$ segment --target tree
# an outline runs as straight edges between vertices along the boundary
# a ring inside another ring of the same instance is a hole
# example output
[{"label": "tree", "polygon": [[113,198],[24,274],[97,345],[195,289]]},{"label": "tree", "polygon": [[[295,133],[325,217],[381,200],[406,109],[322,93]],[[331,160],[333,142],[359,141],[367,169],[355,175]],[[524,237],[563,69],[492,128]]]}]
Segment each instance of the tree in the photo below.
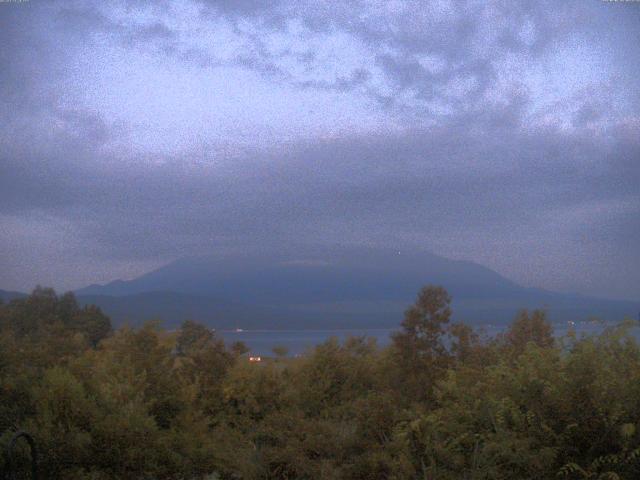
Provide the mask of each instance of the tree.
[{"label": "tree", "polygon": [[176,350],[179,355],[187,355],[195,351],[203,348],[210,344],[214,339],[213,332],[202,324],[190,320],[186,320],[182,324],[176,345]]},{"label": "tree", "polygon": [[405,317],[401,324],[404,331],[403,335],[414,341],[422,353],[444,353],[444,348],[440,339],[445,332],[444,327],[449,321],[452,313],[450,307],[451,299],[447,291],[442,286],[425,286],[419,293],[416,302],[405,313]]},{"label": "tree", "polygon": [[222,393],[221,389],[222,381],[232,364],[235,356],[226,349],[223,341],[217,337],[213,331],[203,325],[193,321],[184,321],[177,339],[175,351],[180,357],[180,372],[191,384],[199,385],[195,396],[197,404],[207,413],[212,413],[220,409]]},{"label": "tree", "polygon": [[522,310],[510,326],[504,337],[508,345],[518,353],[522,352],[528,343],[532,342],[538,346],[544,348],[554,346],[553,328],[546,318],[546,312],[542,310],[534,310],[530,316],[527,310]]},{"label": "tree", "polygon": [[272,348],[272,352],[280,359],[286,357],[289,351],[289,349],[285,346],[279,345],[277,345]]},{"label": "tree", "polygon": [[474,358],[475,354],[480,353],[481,347],[479,337],[470,326],[463,323],[455,323],[449,326],[448,332],[451,338],[451,353],[459,362],[469,362]]},{"label": "tree", "polygon": [[404,373],[409,393],[413,396],[422,399],[429,398],[436,379],[440,377],[448,362],[448,355],[443,339],[445,328],[449,321],[452,313],[450,308],[451,298],[448,293],[443,287],[430,285],[422,288],[414,305],[406,310],[404,319],[401,324],[402,332],[394,334],[392,338],[401,371]]},{"label": "tree", "polygon": [[73,319],[74,327],[78,331],[84,334],[86,339],[92,347],[96,347],[100,341],[108,336],[112,330],[110,318],[103,313],[100,308],[94,305],[87,305],[76,313]]},{"label": "tree", "polygon": [[230,348],[232,353],[236,356],[241,356],[250,351],[248,347],[244,342],[240,341],[236,341],[232,343]]}]

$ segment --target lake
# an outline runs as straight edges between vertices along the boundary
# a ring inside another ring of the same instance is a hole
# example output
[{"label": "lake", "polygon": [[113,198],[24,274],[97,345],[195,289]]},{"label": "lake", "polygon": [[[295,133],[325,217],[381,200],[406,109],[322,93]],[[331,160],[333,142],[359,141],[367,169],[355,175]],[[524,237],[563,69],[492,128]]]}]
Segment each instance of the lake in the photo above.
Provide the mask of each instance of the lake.
[{"label": "lake", "polygon": [[[316,330],[245,330],[241,331],[229,330],[217,331],[227,343],[242,341],[248,346],[252,355],[265,356],[273,356],[272,349],[277,346],[287,347],[289,356],[300,355],[310,348],[323,342],[332,337],[338,338],[341,342],[351,336],[363,336],[375,338],[379,346],[388,345],[391,341],[390,336],[393,332],[398,331],[399,327],[391,329],[338,329]],[[605,328],[615,324],[600,324],[588,322],[579,322],[573,327],[578,334],[590,335],[601,333]],[[494,336],[503,331],[507,327],[490,325],[481,327],[485,332],[480,331],[483,336]],[[569,326],[565,324],[555,324],[554,329],[555,336],[562,336],[567,333]]]}]

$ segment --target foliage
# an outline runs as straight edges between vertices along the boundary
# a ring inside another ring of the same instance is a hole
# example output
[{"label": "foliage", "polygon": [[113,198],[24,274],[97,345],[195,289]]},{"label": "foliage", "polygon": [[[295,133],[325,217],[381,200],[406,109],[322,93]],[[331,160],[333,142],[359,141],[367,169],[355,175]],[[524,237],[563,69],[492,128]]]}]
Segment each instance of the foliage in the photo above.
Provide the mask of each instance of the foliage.
[{"label": "foliage", "polygon": [[12,430],[25,429],[33,434],[39,446],[41,467],[50,479],[504,479],[631,479],[640,477],[640,350],[628,321],[597,336],[555,339],[543,312],[520,313],[503,336],[484,340],[466,324],[450,324],[450,296],[441,287],[424,287],[389,346],[381,349],[372,339],[354,337],[342,342],[332,338],[298,358],[289,358],[284,348],[273,349],[277,358],[249,363],[244,345],[227,346],[209,328],[189,320],[176,332],[166,332],[155,323],[112,331],[107,317],[95,307],[79,307],[71,293],[59,297],[50,289],[37,288],[30,297],[0,305],[0,422],[6,443]]}]

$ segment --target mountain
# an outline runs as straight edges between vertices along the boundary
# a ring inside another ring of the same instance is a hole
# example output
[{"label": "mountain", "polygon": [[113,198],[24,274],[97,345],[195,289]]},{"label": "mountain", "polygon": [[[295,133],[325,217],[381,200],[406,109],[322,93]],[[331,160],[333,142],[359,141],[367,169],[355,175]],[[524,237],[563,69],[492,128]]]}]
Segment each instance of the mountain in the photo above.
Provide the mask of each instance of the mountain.
[{"label": "mountain", "polygon": [[21,298],[26,296],[26,294],[20,292],[0,290],[0,300],[3,302],[8,302],[12,300],[17,298]]},{"label": "mountain", "polygon": [[218,328],[254,328],[271,329],[282,328],[391,327],[398,325],[407,306],[413,302],[419,289],[426,284],[438,284],[446,287],[453,297],[454,318],[473,323],[504,323],[510,321],[520,308],[547,308],[552,321],[582,320],[595,316],[608,320],[620,320],[626,316],[636,316],[640,308],[640,302],[615,301],[522,287],[487,268],[472,262],[452,260],[428,253],[413,253],[373,249],[325,248],[306,251],[295,256],[286,253],[265,255],[205,256],[184,258],[129,281],[120,280],[103,285],[91,285],[76,292],[81,302],[98,304],[118,323],[125,321],[136,323],[151,317],[161,318],[170,326],[175,326],[186,318],[196,319]]},{"label": "mountain", "polygon": [[448,286],[454,294],[469,296],[494,295],[496,291],[513,294],[520,290],[519,286],[489,269],[473,263],[446,259],[432,254],[404,254],[392,251],[367,249],[324,249],[300,258],[283,255],[264,257],[253,255],[226,257],[189,257],[177,261],[129,281],[118,280],[103,286],[95,285],[76,291],[79,295],[96,294],[117,296],[156,291],[169,291],[211,297],[243,303],[247,301],[262,303],[307,303],[364,300],[403,300],[414,295],[418,288],[431,279]]}]

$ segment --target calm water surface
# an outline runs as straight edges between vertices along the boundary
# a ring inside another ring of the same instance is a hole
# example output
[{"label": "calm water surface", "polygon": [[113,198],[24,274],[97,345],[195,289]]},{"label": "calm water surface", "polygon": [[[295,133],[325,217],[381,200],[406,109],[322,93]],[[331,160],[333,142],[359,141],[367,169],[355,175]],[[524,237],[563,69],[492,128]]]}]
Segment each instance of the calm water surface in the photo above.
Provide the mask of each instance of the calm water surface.
[{"label": "calm water surface", "polygon": [[[375,338],[379,346],[387,345],[391,342],[390,335],[400,328],[391,329],[345,329],[323,330],[246,330],[241,332],[235,331],[217,331],[227,342],[242,341],[248,346],[252,355],[269,356],[273,355],[272,349],[277,346],[282,346],[287,348],[290,356],[299,355],[332,337],[338,338],[341,342],[351,336],[362,336]],[[574,328],[578,334],[588,335],[601,333],[608,326],[613,326],[613,324],[596,324],[585,322],[576,324]],[[476,329],[484,336],[493,336],[505,330],[503,326],[485,326],[481,329]],[[565,323],[560,325],[554,325],[554,331],[557,337],[567,334],[568,327]],[[636,330],[636,336],[640,333]]]}]

